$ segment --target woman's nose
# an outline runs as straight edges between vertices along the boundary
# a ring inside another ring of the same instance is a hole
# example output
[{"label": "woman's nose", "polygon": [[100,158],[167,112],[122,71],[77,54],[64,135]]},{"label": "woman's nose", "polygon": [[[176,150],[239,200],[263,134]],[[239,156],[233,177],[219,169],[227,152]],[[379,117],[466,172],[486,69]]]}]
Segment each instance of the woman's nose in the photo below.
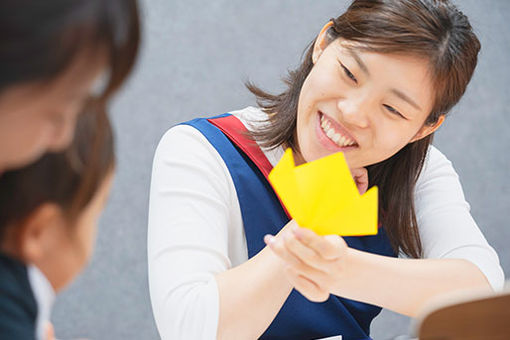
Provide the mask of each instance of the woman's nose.
[{"label": "woman's nose", "polygon": [[341,113],[344,121],[345,122],[353,126],[360,128],[367,128],[370,122],[369,111],[369,102],[361,97],[355,98],[343,98],[338,100],[337,106]]}]

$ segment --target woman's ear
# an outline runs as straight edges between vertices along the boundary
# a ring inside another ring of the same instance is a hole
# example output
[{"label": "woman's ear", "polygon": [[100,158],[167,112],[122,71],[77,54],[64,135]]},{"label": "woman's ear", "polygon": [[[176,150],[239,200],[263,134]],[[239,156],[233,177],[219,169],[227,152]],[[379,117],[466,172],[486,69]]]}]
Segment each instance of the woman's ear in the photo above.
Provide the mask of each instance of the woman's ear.
[{"label": "woman's ear", "polygon": [[416,134],[411,140],[410,143],[414,142],[426,137],[436,131],[443,123],[445,119],[445,115],[443,113],[438,119],[435,123],[431,125],[425,124]]},{"label": "woman's ear", "polygon": [[63,227],[64,219],[61,208],[56,205],[51,203],[45,203],[40,206],[25,219],[23,221],[18,236],[19,254],[25,262],[36,264],[42,261],[47,253],[58,243],[59,235],[59,230]]},{"label": "woman's ear", "polygon": [[333,26],[333,22],[329,21],[326,25],[324,25],[315,41],[312,56],[312,60],[313,64],[315,64],[322,53],[329,43],[327,36],[328,29]]}]

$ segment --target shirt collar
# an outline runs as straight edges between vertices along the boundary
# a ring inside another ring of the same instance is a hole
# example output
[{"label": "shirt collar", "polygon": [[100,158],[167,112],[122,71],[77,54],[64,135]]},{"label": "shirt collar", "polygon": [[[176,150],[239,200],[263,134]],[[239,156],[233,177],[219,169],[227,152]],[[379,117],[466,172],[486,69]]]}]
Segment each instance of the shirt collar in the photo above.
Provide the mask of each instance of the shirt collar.
[{"label": "shirt collar", "polygon": [[37,304],[38,310],[36,322],[36,339],[41,340],[46,339],[46,324],[50,321],[51,311],[55,298],[55,292],[51,284],[41,271],[36,267],[32,265],[28,265],[27,268],[29,281]]}]

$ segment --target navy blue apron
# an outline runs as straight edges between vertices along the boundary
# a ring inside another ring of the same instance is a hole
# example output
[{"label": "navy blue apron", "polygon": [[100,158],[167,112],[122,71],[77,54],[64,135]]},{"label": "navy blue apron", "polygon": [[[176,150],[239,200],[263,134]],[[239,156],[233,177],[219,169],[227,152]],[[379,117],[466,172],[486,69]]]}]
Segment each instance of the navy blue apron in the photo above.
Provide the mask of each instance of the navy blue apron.
[{"label": "navy blue apron", "polygon": [[[265,248],[263,237],[267,234],[276,235],[289,220],[287,215],[266,177],[268,172],[267,165],[269,163],[256,143],[247,138],[246,129],[236,117],[228,113],[208,119],[200,118],[183,123],[199,130],[222,157],[229,171],[236,189],[242,216],[247,243],[249,259]],[[332,295],[327,301],[320,303],[311,302],[294,289],[269,327],[260,338],[265,340],[284,339],[314,339],[342,334],[344,340],[360,340],[371,339],[369,335],[370,323],[381,311],[380,307]],[[379,233],[373,236],[349,237],[344,238],[349,247],[368,252],[388,256],[396,256],[383,229],[379,228]]]}]

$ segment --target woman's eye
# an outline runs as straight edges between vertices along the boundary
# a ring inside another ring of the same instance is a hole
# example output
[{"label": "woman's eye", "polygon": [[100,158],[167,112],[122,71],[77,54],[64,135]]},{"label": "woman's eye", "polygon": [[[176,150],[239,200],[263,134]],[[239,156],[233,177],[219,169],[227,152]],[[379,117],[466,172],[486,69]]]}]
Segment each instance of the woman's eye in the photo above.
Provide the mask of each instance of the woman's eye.
[{"label": "woman's eye", "polygon": [[342,69],[343,67],[344,72],[346,75],[348,77],[356,83],[357,83],[357,80],[355,76],[342,64],[341,63]]},{"label": "woman's eye", "polygon": [[399,116],[405,119],[408,119],[405,117],[398,111],[392,107],[388,105],[384,104],[383,106],[391,113]]}]

